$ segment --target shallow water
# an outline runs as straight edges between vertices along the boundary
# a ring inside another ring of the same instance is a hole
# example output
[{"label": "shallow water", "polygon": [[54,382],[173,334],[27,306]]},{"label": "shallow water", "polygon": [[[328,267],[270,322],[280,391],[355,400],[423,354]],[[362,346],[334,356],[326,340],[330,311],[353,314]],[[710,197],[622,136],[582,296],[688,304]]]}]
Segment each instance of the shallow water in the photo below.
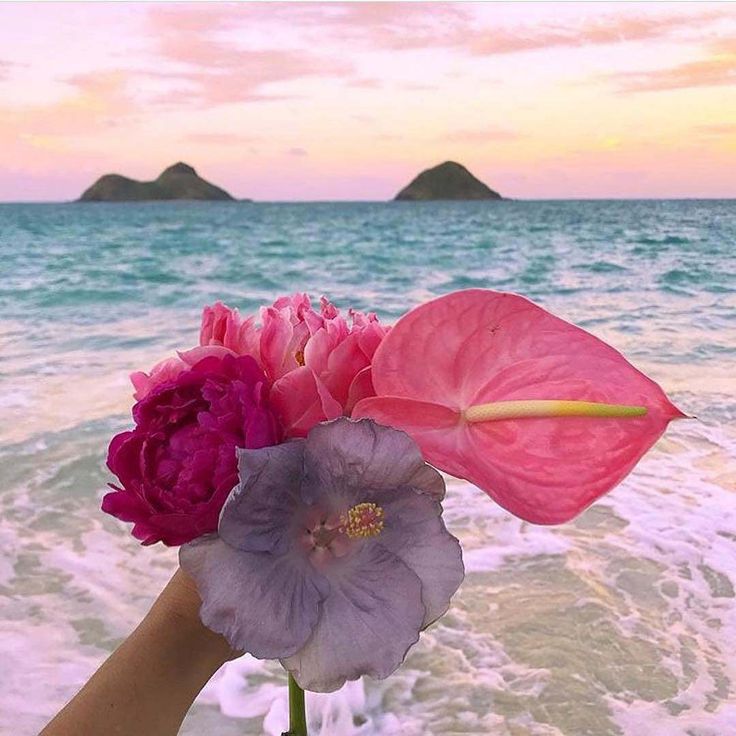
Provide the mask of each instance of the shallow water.
[{"label": "shallow water", "polygon": [[[352,683],[337,694],[308,701],[315,735],[488,734],[495,736],[725,736],[736,732],[736,449],[734,359],[736,352],[736,205],[731,202],[651,202],[516,202],[464,204],[292,204],[0,205],[0,650],[0,734],[37,731],[138,621],[176,565],[172,550],[139,547],[124,525],[98,511],[108,476],[104,468],[106,440],[129,423],[130,392],[125,375],[195,341],[200,306],[219,298],[246,311],[289,290],[329,294],[339,306],[374,309],[388,321],[430,296],[473,285],[518,291],[611,342],[666,389],[678,405],[700,419],[677,423],[623,484],[571,524],[554,528],[533,527],[510,516],[468,484],[451,481],[446,504],[447,523],[463,544],[469,574],[447,616],[425,634],[402,668],[388,680]],[[285,681],[277,665],[246,658],[225,666],[207,688],[185,723],[183,734],[279,734],[285,727]]]}]

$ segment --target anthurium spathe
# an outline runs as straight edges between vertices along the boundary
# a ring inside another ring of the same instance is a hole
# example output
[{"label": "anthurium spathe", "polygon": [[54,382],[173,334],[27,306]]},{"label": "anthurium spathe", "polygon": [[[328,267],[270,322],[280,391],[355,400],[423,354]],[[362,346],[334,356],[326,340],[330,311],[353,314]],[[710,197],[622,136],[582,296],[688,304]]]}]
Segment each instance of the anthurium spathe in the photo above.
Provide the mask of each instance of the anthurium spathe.
[{"label": "anthurium spathe", "polygon": [[417,307],[402,317],[380,344],[372,362],[372,377],[376,396],[360,401],[352,414],[406,431],[418,444],[428,462],[451,474],[472,481],[501,505],[524,520],[554,525],[571,519],[622,480],[662,434],[671,420],[683,416],[656,383],[632,366],[618,351],[585,331],[553,315],[522,296],[474,288],[449,294]]}]

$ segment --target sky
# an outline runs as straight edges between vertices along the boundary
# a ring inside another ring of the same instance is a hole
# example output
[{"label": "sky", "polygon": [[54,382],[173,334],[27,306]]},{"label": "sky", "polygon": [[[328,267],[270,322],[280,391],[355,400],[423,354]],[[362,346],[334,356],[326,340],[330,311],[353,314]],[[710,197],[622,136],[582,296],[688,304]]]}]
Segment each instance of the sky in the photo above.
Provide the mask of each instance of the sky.
[{"label": "sky", "polygon": [[736,197],[736,5],[712,3],[169,3],[38,3],[0,3],[0,201],[71,200],[103,173],[116,172],[147,181],[180,159],[235,196],[267,200],[378,200],[390,198],[422,169],[449,159],[459,161],[501,194],[516,198]]}]

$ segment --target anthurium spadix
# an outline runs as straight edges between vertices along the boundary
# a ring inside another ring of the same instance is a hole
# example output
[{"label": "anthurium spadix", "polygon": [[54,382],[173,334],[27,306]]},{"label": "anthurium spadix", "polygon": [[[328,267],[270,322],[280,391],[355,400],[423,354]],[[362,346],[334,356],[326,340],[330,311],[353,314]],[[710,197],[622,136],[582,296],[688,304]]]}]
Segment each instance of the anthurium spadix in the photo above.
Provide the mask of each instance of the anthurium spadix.
[{"label": "anthurium spadix", "polygon": [[671,420],[683,416],[657,384],[631,365],[618,351],[592,335],[515,294],[476,289],[452,293],[423,304],[402,317],[384,339],[373,358],[372,375],[376,396],[358,402],[352,417],[366,417],[408,433],[420,447],[427,461],[440,469],[474,483],[510,512],[533,523],[552,524],[568,521],[621,481],[664,431]]}]

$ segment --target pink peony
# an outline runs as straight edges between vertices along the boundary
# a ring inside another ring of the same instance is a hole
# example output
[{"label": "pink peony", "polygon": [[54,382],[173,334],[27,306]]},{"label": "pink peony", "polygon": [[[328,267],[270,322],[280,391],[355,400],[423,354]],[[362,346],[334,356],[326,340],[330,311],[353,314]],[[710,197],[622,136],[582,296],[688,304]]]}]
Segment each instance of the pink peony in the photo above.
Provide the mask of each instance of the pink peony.
[{"label": "pink peony", "polygon": [[184,360],[173,359],[157,366],[151,373],[142,398],[132,409],[136,428],[113,437],[109,447],[107,466],[119,479],[121,486],[104,496],[102,509],[121,520],[135,523],[131,533],[146,545],[161,541],[168,545],[179,545],[216,530],[221,507],[238,480],[236,448],[260,448],[276,444],[280,439],[277,420],[268,403],[268,381],[252,356],[236,357],[228,352],[223,355],[209,354],[191,365]]},{"label": "pink peony", "polygon": [[[253,319],[241,320],[238,312],[218,303],[204,309],[199,348],[180,355],[182,363],[189,363],[203,355],[201,351],[224,350],[240,355],[246,354],[255,357],[272,383],[271,402],[279,415],[287,437],[304,436],[318,422],[349,414],[359,400],[374,395],[370,370],[372,357],[387,331],[374,314],[365,314],[350,310],[350,324],[327,299],[322,298],[319,312],[315,310],[306,293],[278,298],[272,306],[261,309],[262,327],[254,326]],[[157,367],[147,381],[155,384]],[[172,371],[171,366],[162,363],[162,371]],[[141,382],[139,373],[132,380]]]},{"label": "pink peony", "polygon": [[252,355],[256,360],[260,360],[259,351],[259,334],[252,317],[242,321],[237,310],[231,309],[218,301],[215,305],[205,307],[203,311],[200,334],[200,346],[220,346],[240,355]]}]

